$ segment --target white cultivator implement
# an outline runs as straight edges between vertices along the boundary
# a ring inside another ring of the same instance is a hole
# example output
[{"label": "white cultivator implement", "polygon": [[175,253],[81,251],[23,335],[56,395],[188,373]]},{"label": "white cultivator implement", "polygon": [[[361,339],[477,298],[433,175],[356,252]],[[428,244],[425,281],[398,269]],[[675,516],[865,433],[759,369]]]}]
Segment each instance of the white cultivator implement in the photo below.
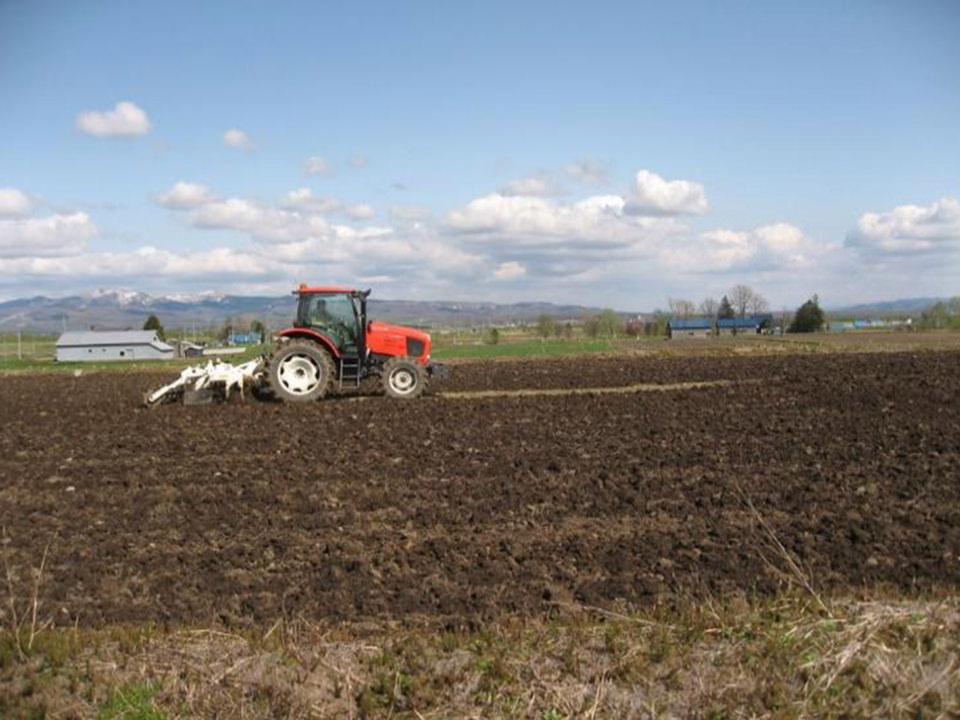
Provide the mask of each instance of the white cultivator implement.
[{"label": "white cultivator implement", "polygon": [[262,357],[239,365],[235,365],[217,360],[210,361],[205,365],[198,365],[185,368],[178,379],[171,383],[146,394],[144,398],[144,406],[151,407],[180,400],[187,404],[203,404],[211,402],[216,398],[228,399],[232,390],[236,389],[244,398],[244,386],[255,384],[263,370],[264,362]]}]

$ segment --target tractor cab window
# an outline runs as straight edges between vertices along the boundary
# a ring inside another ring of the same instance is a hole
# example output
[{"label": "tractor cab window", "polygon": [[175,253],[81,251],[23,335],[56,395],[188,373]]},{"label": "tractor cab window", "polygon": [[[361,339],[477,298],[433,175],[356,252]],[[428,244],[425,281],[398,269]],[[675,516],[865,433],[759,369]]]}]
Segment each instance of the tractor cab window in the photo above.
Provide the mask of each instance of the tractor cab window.
[{"label": "tractor cab window", "polygon": [[341,352],[355,351],[357,347],[357,323],[354,305],[350,297],[345,294],[315,294],[308,297],[305,306],[304,320],[309,326],[318,330],[331,339]]}]

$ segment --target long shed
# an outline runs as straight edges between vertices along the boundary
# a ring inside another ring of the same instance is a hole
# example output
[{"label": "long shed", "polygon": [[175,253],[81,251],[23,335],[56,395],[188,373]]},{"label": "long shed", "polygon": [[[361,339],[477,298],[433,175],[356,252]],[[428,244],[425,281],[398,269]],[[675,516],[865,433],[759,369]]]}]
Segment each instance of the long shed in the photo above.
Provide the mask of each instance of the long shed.
[{"label": "long shed", "polygon": [[712,318],[706,317],[696,317],[694,318],[672,318],[668,324],[668,334],[670,338],[675,339],[708,338],[713,334],[713,322]]},{"label": "long shed", "polygon": [[717,321],[719,335],[758,334],[762,332],[763,328],[768,328],[772,326],[773,318],[772,314],[760,314],[739,318],[722,318]]},{"label": "long shed", "polygon": [[174,358],[174,348],[160,339],[156,331],[129,331],[107,331],[67,332],[61,335],[57,342],[57,362],[80,362],[123,361],[153,359],[161,360]]}]

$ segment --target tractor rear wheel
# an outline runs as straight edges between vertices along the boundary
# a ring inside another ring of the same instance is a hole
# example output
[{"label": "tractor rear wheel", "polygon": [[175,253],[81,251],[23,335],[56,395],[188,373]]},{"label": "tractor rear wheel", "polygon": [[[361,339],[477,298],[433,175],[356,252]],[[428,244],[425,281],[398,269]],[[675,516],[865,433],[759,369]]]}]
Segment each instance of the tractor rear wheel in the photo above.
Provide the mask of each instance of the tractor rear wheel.
[{"label": "tractor rear wheel", "polygon": [[294,340],[280,345],[269,358],[267,365],[266,381],[269,389],[276,398],[286,402],[307,402],[323,398],[330,389],[335,372],[332,360],[328,352],[317,344],[307,340]]},{"label": "tractor rear wheel", "polygon": [[405,356],[398,356],[387,360],[383,367],[382,374],[382,383],[385,393],[390,397],[404,399],[411,399],[420,396],[425,390],[427,379],[423,367],[412,358]]}]

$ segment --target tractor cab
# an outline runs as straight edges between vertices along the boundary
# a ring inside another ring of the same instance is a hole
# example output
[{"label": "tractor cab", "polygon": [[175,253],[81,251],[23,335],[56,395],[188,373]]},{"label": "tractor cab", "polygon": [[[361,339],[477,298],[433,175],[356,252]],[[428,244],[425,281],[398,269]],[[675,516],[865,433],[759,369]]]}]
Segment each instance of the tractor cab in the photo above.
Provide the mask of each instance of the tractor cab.
[{"label": "tractor cab", "polygon": [[380,376],[386,394],[393,397],[404,398],[417,397],[422,393],[428,378],[445,374],[442,367],[430,361],[431,337],[418,329],[367,319],[367,299],[371,291],[332,286],[309,286],[302,284],[294,293],[298,298],[297,315],[293,325],[279,333],[277,346],[267,362],[266,383],[276,397],[286,401],[303,401],[321,398],[332,389],[358,388],[365,377]]},{"label": "tractor cab", "polygon": [[328,339],[339,355],[355,358],[365,356],[366,299],[370,291],[359,291],[336,288],[309,288],[302,286],[297,292],[299,299],[297,315],[295,326],[316,332]]}]

